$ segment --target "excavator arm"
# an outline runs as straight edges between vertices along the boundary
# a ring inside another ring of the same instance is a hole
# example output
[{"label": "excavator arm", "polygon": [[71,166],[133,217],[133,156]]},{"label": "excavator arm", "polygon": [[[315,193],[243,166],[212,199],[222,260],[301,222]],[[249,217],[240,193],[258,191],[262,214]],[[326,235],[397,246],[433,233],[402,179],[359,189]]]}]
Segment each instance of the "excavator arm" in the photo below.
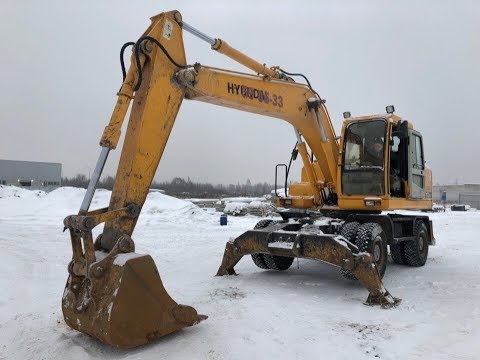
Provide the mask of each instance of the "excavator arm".
[{"label": "excavator arm", "polygon": [[[336,175],[339,148],[328,113],[321,98],[309,85],[297,84],[278,68],[268,68],[236,50],[220,39],[212,39],[183,22],[177,10],[154,16],[150,26],[134,46],[130,67],[124,78],[111,119],[104,131],[100,143],[102,150],[78,215],[69,216],[64,220],[65,228],[70,231],[73,255],[69,268],[69,275],[62,302],[64,317],[68,325],[114,346],[125,348],[141,345],[172,332],[197,323],[206,318],[191,307],[177,304],[166,292],[151,256],[135,254],[135,246],[131,237],[180,107],[184,98],[277,118],[288,122],[293,126],[315,204],[322,206],[321,190],[325,187],[333,188]],[[316,247],[306,254],[342,266],[346,260],[354,273],[370,291],[372,303],[386,304],[395,302],[383,287],[369,256],[354,254],[342,243],[330,237],[324,241],[329,256],[315,256]],[[183,28],[210,43],[213,49],[232,58],[255,72],[250,74],[197,65],[187,65],[183,41]],[[122,124],[133,99],[133,103],[110,202],[108,208],[90,211],[89,206],[109,152],[118,146]],[[252,237],[244,236],[242,241],[230,245],[218,275],[233,273],[233,267],[242,256],[252,252]],[[105,223],[102,233],[94,242],[92,228]],[[315,170],[307,149],[307,144],[321,170]]]}]

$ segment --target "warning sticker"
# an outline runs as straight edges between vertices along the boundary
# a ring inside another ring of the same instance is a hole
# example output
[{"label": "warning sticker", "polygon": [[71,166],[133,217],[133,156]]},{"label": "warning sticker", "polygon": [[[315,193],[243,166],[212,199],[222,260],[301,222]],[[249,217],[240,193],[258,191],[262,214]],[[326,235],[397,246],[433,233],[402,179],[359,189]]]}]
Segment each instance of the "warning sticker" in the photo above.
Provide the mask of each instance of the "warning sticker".
[{"label": "warning sticker", "polygon": [[165,22],[163,30],[163,37],[167,39],[168,40],[170,40],[172,36],[173,29],[173,25],[171,21],[167,20],[165,20]]}]

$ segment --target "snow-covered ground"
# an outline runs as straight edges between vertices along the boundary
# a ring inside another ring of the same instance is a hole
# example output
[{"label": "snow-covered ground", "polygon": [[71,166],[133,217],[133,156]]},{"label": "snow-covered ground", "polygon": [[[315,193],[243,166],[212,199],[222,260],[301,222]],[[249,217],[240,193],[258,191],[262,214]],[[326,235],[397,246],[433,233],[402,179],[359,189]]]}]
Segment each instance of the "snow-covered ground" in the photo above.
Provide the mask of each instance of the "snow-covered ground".
[{"label": "snow-covered ground", "polygon": [[[47,194],[0,186],[0,359],[289,359],[478,359],[480,351],[480,242],[477,234],[480,227],[480,211],[432,213],[437,246],[430,248],[430,257],[424,268],[410,268],[389,263],[383,283],[392,294],[403,299],[398,308],[387,310],[362,305],[368,292],[354,282],[343,280],[334,267],[302,259],[286,272],[260,271],[249,258],[244,258],[236,267],[239,277],[214,277],[222,258],[225,241],[251,228],[260,219],[255,217],[229,217],[228,226],[219,226],[219,214],[204,211],[192,203],[155,193],[149,195],[133,236],[138,253],[150,253],[156,262],[166,289],[177,302],[194,306],[200,313],[209,315],[209,319],[196,326],[179,331],[151,345],[127,351],[112,348],[67,327],[61,313],[61,299],[67,275],[66,267],[72,254],[68,232],[63,233],[63,217],[77,212],[84,193],[83,189],[61,188]],[[96,193],[92,208],[107,206],[110,192],[101,190]]]}]

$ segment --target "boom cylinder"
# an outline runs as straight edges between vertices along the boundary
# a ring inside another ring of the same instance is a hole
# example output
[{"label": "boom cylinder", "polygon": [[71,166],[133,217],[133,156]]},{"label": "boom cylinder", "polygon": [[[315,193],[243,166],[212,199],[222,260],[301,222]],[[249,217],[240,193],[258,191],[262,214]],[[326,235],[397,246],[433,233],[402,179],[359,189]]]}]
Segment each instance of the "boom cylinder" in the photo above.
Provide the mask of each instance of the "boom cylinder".
[{"label": "boom cylinder", "polygon": [[215,39],[215,43],[211,48],[227,56],[243,65],[259,74],[267,75],[273,78],[277,78],[279,77],[278,73],[269,68],[264,64],[258,62],[246,55],[232,47],[226,42],[220,39]]},{"label": "boom cylinder", "polygon": [[211,45],[213,46],[215,43],[215,39],[214,39],[203,33],[197,29],[183,21],[182,22],[182,26],[183,30],[184,30],[201,39],[207,42]]}]

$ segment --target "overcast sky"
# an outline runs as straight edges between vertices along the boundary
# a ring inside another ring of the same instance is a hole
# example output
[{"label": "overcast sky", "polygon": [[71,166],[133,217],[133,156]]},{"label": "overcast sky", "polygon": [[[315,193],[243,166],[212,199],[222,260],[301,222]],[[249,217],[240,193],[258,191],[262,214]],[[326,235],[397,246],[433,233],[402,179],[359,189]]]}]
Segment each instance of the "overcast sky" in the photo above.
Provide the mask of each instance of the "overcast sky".
[{"label": "overcast sky", "polygon": [[[480,182],[480,165],[478,158],[480,75],[480,1],[359,1],[246,1],[104,1],[92,0],[74,1],[2,0],[0,15],[0,64],[2,71],[0,97],[0,159],[61,162],[64,176],[93,171],[100,149],[98,143],[102,132],[110,117],[121,81],[119,50],[123,43],[136,40],[150,24],[149,16],[178,8],[186,22],[214,38],[218,37],[262,63],[281,66],[288,71],[305,73],[321,96],[325,98],[336,132],[340,132],[343,111],[350,110],[353,116],[383,113],[386,105],[394,104],[397,114],[412,122],[424,136],[426,161],[433,171],[434,183],[463,182]],[[296,139],[291,125],[278,120],[193,101],[184,101],[156,176],[157,181],[189,176],[192,180],[226,184],[244,180],[273,182],[275,164],[287,162]],[[184,37],[188,63],[199,62],[206,65],[245,71],[240,65],[209,49],[209,45],[186,33]],[[118,148],[110,157],[104,173],[114,175],[120,152]],[[293,177],[298,178],[300,157]]]}]

